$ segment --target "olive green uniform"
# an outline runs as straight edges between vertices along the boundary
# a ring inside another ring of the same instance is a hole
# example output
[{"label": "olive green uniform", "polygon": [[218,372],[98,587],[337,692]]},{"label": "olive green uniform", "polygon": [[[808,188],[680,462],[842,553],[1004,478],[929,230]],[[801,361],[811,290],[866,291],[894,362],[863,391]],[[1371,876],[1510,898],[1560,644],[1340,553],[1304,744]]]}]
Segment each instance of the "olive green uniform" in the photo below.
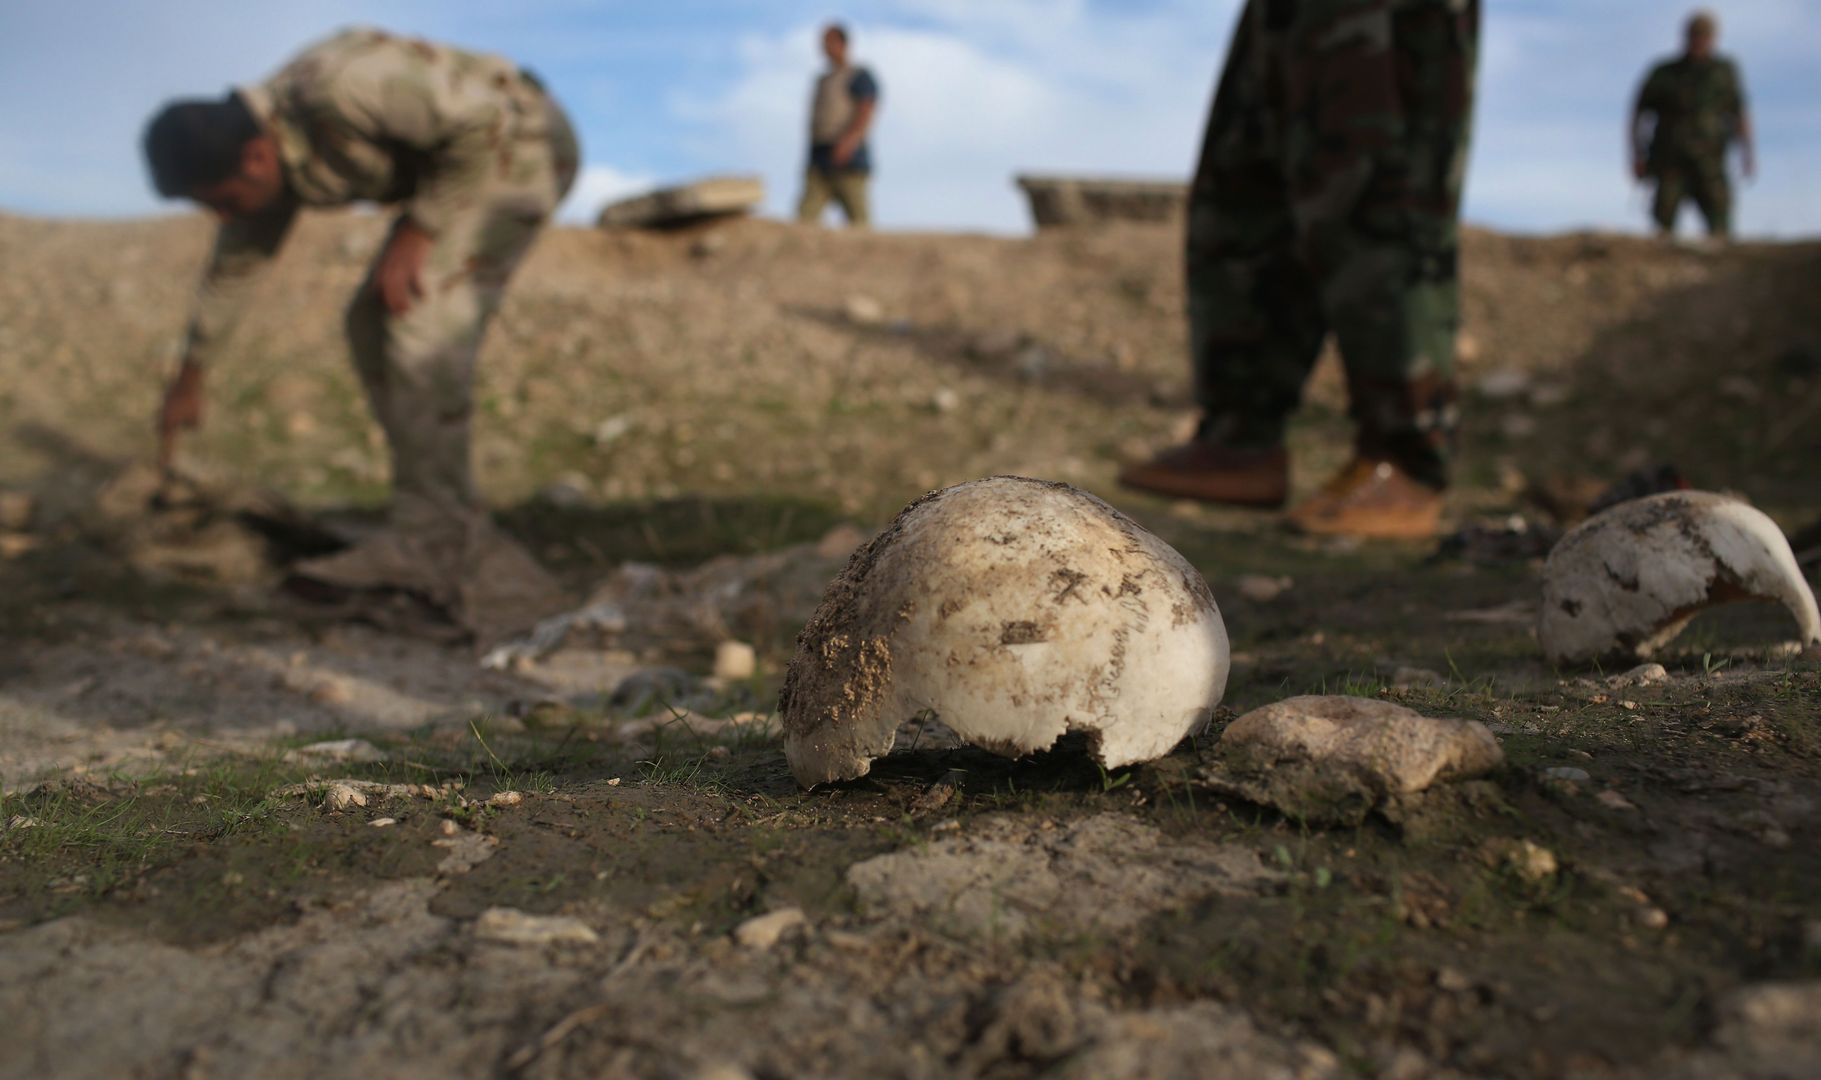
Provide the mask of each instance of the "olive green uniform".
[{"label": "olive green uniform", "polygon": [[1479,20],[1479,0],[1250,0],[1242,11],[1210,117],[1188,210],[1186,268],[1191,350],[1206,437],[1239,446],[1278,444],[1327,333],[1334,332],[1345,361],[1361,454],[1395,460],[1428,484],[1442,485],[1456,418],[1452,363],[1458,321],[1458,214],[1468,147]]},{"label": "olive green uniform", "polygon": [[1712,235],[1725,236],[1731,233],[1732,191],[1725,165],[1726,150],[1741,135],[1746,99],[1736,64],[1720,55],[1697,58],[1685,56],[1655,65],[1640,88],[1634,114],[1653,118],[1654,126],[1647,148],[1641,154],[1647,175],[1655,185],[1652,216],[1662,231],[1672,232],[1683,201],[1693,199]]}]

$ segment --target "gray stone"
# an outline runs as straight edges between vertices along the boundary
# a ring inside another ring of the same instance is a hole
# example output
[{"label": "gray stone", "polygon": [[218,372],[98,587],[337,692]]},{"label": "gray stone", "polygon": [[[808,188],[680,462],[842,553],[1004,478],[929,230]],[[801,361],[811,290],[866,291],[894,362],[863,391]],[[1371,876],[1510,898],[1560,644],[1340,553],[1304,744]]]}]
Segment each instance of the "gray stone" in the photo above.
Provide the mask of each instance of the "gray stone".
[{"label": "gray stone", "polygon": [[683,184],[664,188],[610,204],[600,212],[597,223],[602,228],[666,229],[692,224],[710,219],[749,214],[764,201],[763,180],[756,176],[715,176]]}]

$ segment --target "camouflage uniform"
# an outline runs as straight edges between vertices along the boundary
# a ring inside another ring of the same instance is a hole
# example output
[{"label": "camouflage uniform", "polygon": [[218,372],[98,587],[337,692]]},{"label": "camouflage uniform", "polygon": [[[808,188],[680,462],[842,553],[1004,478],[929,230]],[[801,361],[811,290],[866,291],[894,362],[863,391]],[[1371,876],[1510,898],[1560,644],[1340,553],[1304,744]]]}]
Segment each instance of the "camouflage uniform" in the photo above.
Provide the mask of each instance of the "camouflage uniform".
[{"label": "camouflage uniform", "polygon": [[1728,145],[1739,135],[1746,102],[1736,66],[1729,58],[1712,56],[1701,59],[1685,56],[1655,65],[1641,87],[1634,113],[1652,115],[1655,125],[1645,158],[1646,173],[1655,183],[1652,215],[1663,231],[1672,231],[1683,200],[1693,198],[1712,235],[1730,235],[1732,192],[1724,161]]},{"label": "camouflage uniform", "polygon": [[347,309],[346,328],[357,369],[392,450],[396,512],[447,515],[475,502],[470,463],[471,386],[478,347],[511,273],[572,183],[578,169],[579,147],[566,116],[535,80],[507,60],[368,30],[347,30],[306,50],[265,83],[238,91],[277,144],[289,191],[281,204],[260,218],[230,220],[220,230],[189,332],[188,357],[204,364],[223,348],[254,276],[275,256],[300,206],[338,206],[361,201],[399,204],[406,218],[435,237],[422,276],[423,293],[402,316],[387,312],[369,278]]},{"label": "camouflage uniform", "polygon": [[1446,479],[1446,453],[1457,423],[1451,365],[1458,322],[1458,211],[1467,153],[1479,17],[1479,0],[1249,0],[1240,18],[1211,114],[1190,198],[1186,260],[1190,342],[1206,437],[1237,446],[1278,444],[1328,331],[1334,332],[1344,358],[1362,455],[1395,460],[1420,479],[1439,487]]}]

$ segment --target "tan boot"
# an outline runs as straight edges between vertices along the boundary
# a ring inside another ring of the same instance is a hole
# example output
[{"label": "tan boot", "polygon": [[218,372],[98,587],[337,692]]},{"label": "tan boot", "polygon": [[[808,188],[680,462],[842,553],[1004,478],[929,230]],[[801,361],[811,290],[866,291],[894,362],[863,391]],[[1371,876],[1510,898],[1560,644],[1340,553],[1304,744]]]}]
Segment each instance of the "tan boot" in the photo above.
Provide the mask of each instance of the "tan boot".
[{"label": "tan boot", "polygon": [[1120,472],[1118,480],[1125,487],[1168,496],[1250,507],[1275,508],[1283,505],[1288,496],[1288,459],[1284,447],[1239,448],[1193,439],[1184,444],[1164,451],[1146,462],[1129,465]]},{"label": "tan boot", "polygon": [[1438,490],[1420,482],[1390,461],[1356,458],[1314,495],[1287,512],[1286,523],[1294,530],[1313,535],[1350,536],[1373,539],[1414,540],[1434,539],[1438,534],[1444,495]]}]

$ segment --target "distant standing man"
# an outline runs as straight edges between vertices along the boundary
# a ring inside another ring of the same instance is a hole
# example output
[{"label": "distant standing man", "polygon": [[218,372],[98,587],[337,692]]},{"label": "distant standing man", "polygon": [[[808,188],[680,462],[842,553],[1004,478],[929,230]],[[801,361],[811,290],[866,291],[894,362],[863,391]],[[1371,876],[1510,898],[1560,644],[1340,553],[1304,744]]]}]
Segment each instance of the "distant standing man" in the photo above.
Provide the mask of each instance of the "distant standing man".
[{"label": "distant standing man", "polygon": [[1683,200],[1692,199],[1704,218],[1711,236],[1724,238],[1731,234],[1732,191],[1725,163],[1726,151],[1735,140],[1739,143],[1741,172],[1749,180],[1755,173],[1754,141],[1742,82],[1734,61],[1715,52],[1719,27],[1713,14],[1701,10],[1686,22],[1684,54],[1653,66],[1637,95],[1627,130],[1634,177],[1655,183],[1652,213],[1662,235],[1672,235]]},{"label": "distant standing man", "polygon": [[576,177],[579,151],[570,121],[537,80],[508,60],[368,29],[352,29],[311,46],[263,83],[236,89],[220,100],[174,101],[152,117],[143,138],[154,185],[163,196],[189,198],[213,211],[221,223],[190,322],[181,368],[167,390],[158,420],[161,459],[168,464],[178,433],[201,421],[203,374],[222,357],[255,277],[275,258],[300,209],[372,202],[400,208],[383,247],[347,310],[345,326],[356,369],[391,448],[394,530],[324,563],[350,584],[402,567],[440,582],[450,577],[479,518],[469,455],[472,388],[477,352],[511,274]]},{"label": "distant standing man", "polygon": [[1256,507],[1281,507],[1289,495],[1285,429],[1328,332],[1335,334],[1345,365],[1357,440],[1353,460],[1318,492],[1288,512],[1288,524],[1307,533],[1414,539],[1437,534],[1457,418],[1452,368],[1458,322],[1458,214],[1468,149],[1479,19],[1479,0],[1249,0],[1242,12],[1214,103],[1190,197],[1187,226],[1186,283],[1191,358],[1202,419],[1192,440],[1121,472],[1126,486],[1181,498]]},{"label": "distant standing man", "polygon": [[872,164],[867,137],[879,103],[879,87],[870,70],[849,61],[849,33],[841,24],[832,24],[823,29],[822,46],[830,68],[815,81],[811,108],[809,161],[797,217],[804,223],[816,223],[831,200],[839,204],[850,226],[870,226],[869,186]]}]

